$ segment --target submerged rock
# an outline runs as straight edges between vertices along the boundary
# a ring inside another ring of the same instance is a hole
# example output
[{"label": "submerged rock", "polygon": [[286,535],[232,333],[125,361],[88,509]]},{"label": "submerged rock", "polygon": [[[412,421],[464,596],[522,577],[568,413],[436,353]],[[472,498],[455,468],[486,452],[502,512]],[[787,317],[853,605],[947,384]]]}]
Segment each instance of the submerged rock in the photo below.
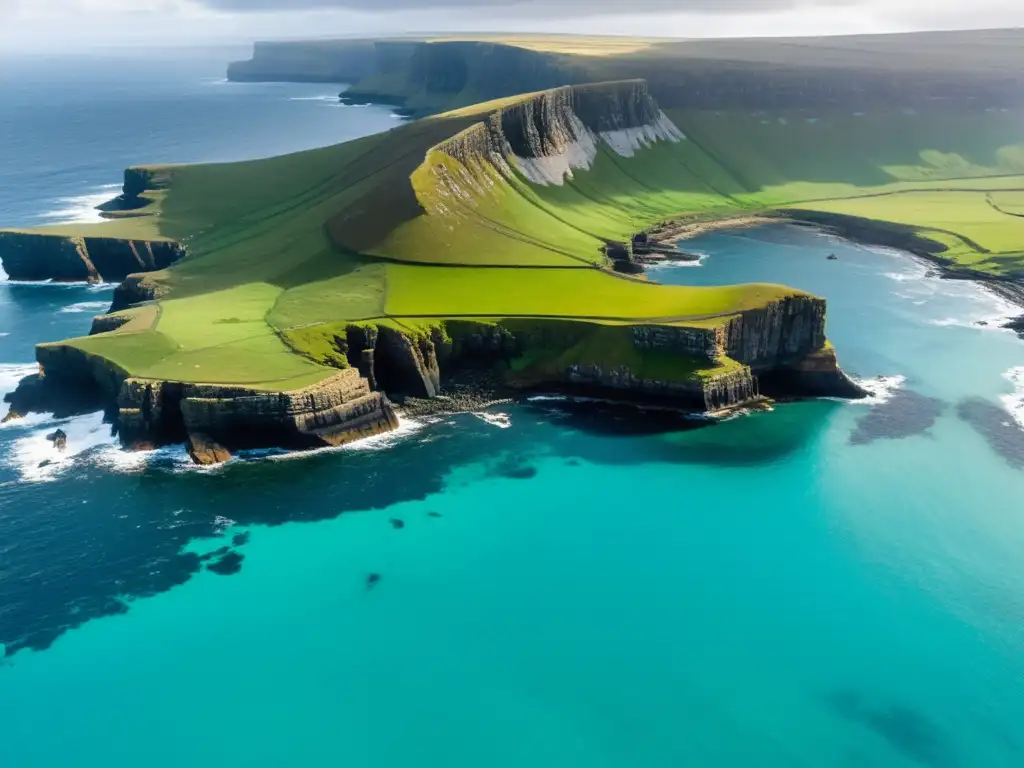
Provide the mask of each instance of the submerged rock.
[{"label": "submerged rock", "polygon": [[390,521],[391,526],[396,530],[400,530],[405,527],[405,523],[402,519],[392,518]]},{"label": "submerged rock", "polygon": [[206,566],[207,570],[219,575],[232,575],[238,573],[241,569],[242,563],[244,556],[235,552],[229,552]]},{"label": "submerged rock", "polygon": [[366,578],[366,586],[367,590],[372,589],[380,582],[381,575],[377,573],[370,573]]},{"label": "submerged rock", "polygon": [[201,466],[211,466],[228,462],[232,457],[232,453],[208,436],[202,433],[193,433],[189,435],[188,452],[194,463]]}]

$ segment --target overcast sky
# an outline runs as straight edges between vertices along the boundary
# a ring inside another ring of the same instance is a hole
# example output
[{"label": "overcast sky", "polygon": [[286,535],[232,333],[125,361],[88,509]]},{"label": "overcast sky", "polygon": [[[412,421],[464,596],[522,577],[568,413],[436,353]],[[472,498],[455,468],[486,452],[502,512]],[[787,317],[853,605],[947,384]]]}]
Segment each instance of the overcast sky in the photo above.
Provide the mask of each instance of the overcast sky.
[{"label": "overcast sky", "polygon": [[827,34],[916,30],[1024,26],[1024,0],[525,0],[256,0],[0,0],[0,52],[100,49],[117,46],[244,43],[257,39],[413,33],[431,31],[551,31],[691,37]]}]

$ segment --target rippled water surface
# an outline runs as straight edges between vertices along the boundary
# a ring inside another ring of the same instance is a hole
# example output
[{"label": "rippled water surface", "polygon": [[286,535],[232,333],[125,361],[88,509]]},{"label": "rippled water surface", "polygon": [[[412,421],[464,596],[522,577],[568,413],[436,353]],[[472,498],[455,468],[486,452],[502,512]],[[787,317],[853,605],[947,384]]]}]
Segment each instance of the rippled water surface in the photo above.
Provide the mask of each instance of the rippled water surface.
[{"label": "rippled water surface", "polygon": [[[971,284],[940,281],[907,255],[854,246],[789,226],[702,237],[686,247],[708,253],[701,266],[655,271],[663,282],[711,284],[746,279],[786,282],[828,298],[830,331],[844,365],[877,392],[867,403],[806,402],[708,427],[536,402],[502,409],[487,420],[470,415],[405,425],[399,434],[307,457],[251,456],[214,471],[190,469],[180,448],[142,456],[121,453],[97,415],[59,422],[70,438],[63,458],[44,441],[57,422],[37,419],[0,428],[0,717],[0,766],[307,766],[794,766],[978,768],[1024,765],[1024,472],[1024,430],[1018,425],[1024,344],[993,321],[1013,311]],[[10,390],[31,361],[33,343],[83,332],[111,288],[0,285],[0,390]],[[354,133],[384,126],[349,125],[352,113],[312,101],[262,100],[317,95],[315,86],[268,87],[245,91],[285,125],[304,131],[317,108]],[[53,210],[62,191],[39,188],[31,209]],[[1,200],[12,200],[6,181],[17,159],[7,154]],[[225,123],[236,149],[248,134]],[[211,116],[210,143],[222,139]]]}]

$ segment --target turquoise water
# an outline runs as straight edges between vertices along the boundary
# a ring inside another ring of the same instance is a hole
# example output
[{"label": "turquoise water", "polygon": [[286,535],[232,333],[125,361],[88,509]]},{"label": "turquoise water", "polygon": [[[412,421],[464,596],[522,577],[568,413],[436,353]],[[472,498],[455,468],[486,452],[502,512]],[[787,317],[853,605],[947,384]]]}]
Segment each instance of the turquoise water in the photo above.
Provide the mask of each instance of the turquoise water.
[{"label": "turquoise water", "polygon": [[[567,407],[546,400],[500,409],[507,419],[468,415],[405,425],[400,434],[305,458],[251,457],[214,471],[191,469],[180,448],[137,457],[120,453],[97,415],[60,423],[69,435],[69,455],[58,462],[43,438],[56,422],[42,420],[0,428],[0,666],[0,765],[20,768],[331,765],[364,766],[793,766],[979,768],[1024,765],[1024,512],[1024,430],[1017,424],[1024,343],[987,323],[1012,311],[973,285],[936,280],[907,255],[861,248],[793,227],[773,227],[699,239],[686,246],[708,254],[701,266],[658,270],[655,278],[676,284],[775,279],[815,291],[829,299],[829,331],[844,365],[877,393],[868,403],[804,402],[706,427],[665,417]],[[89,313],[58,310],[108,298],[109,289],[0,286],[6,378],[30,358],[32,341],[88,325]]]}]

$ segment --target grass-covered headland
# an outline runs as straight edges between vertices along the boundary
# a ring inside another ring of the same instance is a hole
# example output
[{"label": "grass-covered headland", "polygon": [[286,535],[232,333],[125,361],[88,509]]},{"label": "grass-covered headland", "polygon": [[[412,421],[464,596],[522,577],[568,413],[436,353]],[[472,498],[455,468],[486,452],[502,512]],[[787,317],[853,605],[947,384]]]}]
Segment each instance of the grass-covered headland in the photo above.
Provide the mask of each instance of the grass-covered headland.
[{"label": "grass-covered headland", "polygon": [[[927,240],[941,259],[992,275],[1011,276],[1024,267],[1024,115],[999,90],[977,90],[995,101],[968,109],[953,98],[942,101],[915,93],[906,105],[852,110],[844,103],[806,104],[794,96],[775,104],[708,109],[686,87],[667,87],[665,69],[686,81],[687,57],[652,43],[609,49],[606,42],[581,40],[552,52],[532,38],[526,42],[397,43],[365,48],[386,60],[361,74],[369,83],[392,83],[389,98],[407,105],[427,104],[433,78],[413,93],[396,93],[427,45],[438,69],[473,67],[480,44],[550,58],[557,71],[630,73],[664,63],[656,83],[627,79],[514,94],[516,78],[505,70],[470,72],[468,83],[497,100],[463,106],[468,85],[448,94],[452,108],[381,134],[323,149],[244,163],[129,169],[121,210],[104,224],[67,231],[0,234],[0,255],[14,264],[50,259],[94,264],[105,243],[130,240],[129,258],[170,242],[186,254],[169,266],[150,259],[119,289],[116,312],[97,319],[92,336],[39,347],[45,378],[86,381],[118,401],[117,418],[128,443],[158,442],[200,433],[225,443],[331,444],[392,427],[395,420],[381,391],[426,396],[438,394],[442,371],[487,367],[515,386],[561,386],[671,398],[712,410],[755,400],[760,382],[787,391],[832,392],[844,382],[824,334],[824,302],[793,288],[763,284],[704,288],[669,287],[621,271],[631,235],[669,220],[725,218],[778,209],[879,219]],[[703,59],[693,66],[695,91],[711,69]],[[742,66],[729,87],[744,91]]]}]

